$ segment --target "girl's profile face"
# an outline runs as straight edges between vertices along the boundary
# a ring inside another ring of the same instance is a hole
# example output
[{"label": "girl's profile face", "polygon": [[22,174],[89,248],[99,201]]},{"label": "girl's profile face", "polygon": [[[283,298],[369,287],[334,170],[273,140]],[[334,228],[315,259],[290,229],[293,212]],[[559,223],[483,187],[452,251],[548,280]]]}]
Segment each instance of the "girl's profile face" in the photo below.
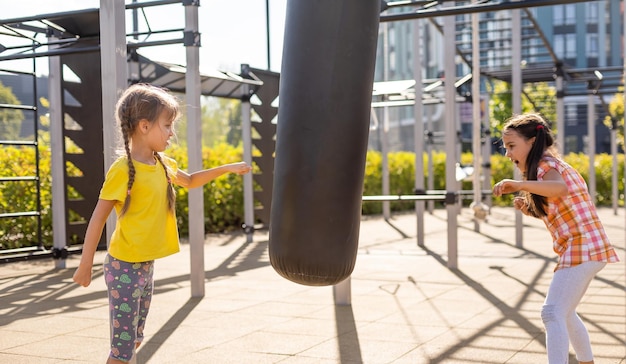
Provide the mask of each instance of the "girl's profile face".
[{"label": "girl's profile face", "polygon": [[503,145],[506,150],[505,154],[522,173],[526,173],[526,160],[535,140],[535,137],[528,139],[524,138],[523,136],[513,129],[508,129],[503,132],[502,141],[503,139]]},{"label": "girl's profile face", "polygon": [[150,130],[150,134],[149,138],[151,147],[151,149],[155,151],[160,152],[164,151],[169,145],[169,140],[174,134],[174,121],[170,119],[166,112],[162,112],[159,116],[156,121],[152,123]]}]

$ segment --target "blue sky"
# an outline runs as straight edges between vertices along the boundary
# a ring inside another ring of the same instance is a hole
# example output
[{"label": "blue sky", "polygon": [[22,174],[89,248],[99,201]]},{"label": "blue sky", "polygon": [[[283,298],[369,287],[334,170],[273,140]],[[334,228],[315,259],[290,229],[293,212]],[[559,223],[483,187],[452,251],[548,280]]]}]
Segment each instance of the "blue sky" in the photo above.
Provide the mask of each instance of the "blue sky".
[{"label": "blue sky", "polygon": [[[240,65],[245,62],[255,68],[268,69],[266,30],[266,0],[201,0],[199,10],[200,31],[202,35],[202,46],[200,50],[201,70],[215,69],[239,73]],[[100,0],[64,0],[60,1],[42,0],[0,0],[1,18],[6,19],[99,7]],[[269,0],[270,12],[270,39],[271,51],[270,56],[271,70],[279,72],[282,53],[283,34],[286,0]],[[179,4],[146,8],[146,14],[152,30],[180,28],[184,28],[184,7]],[[181,44],[168,46],[146,47],[141,49],[140,53],[155,60],[185,65],[185,50]],[[32,70],[32,63],[12,62],[5,68],[17,69],[23,64]],[[43,58],[38,65],[37,73],[48,73],[43,68],[47,64]],[[131,11],[127,11],[127,29],[131,29],[130,18]],[[146,30],[145,23],[140,20],[140,30]],[[175,37],[181,36],[178,32]]]}]

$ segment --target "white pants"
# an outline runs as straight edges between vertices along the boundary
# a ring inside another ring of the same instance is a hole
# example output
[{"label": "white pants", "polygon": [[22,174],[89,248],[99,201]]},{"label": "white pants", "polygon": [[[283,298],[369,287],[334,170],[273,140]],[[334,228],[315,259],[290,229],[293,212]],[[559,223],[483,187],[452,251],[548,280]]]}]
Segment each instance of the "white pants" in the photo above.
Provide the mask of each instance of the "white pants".
[{"label": "white pants", "polygon": [[576,313],[576,309],[587,289],[591,281],[598,272],[604,268],[607,263],[591,261],[569,268],[560,269],[555,272],[541,311],[541,317],[546,330],[546,344],[549,364],[567,364],[569,355],[569,344],[570,341],[579,361],[592,361],[593,357],[588,332],[580,318]]}]

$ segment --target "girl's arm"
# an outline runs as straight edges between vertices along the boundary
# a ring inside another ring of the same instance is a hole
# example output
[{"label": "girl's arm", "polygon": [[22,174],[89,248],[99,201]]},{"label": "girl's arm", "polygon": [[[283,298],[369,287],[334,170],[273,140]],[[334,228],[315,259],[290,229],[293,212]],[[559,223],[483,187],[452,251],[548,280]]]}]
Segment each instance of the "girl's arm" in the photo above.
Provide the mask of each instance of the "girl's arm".
[{"label": "girl's arm", "polygon": [[495,196],[523,191],[529,192],[538,195],[548,197],[558,197],[566,195],[568,192],[567,186],[561,175],[555,169],[550,169],[543,177],[543,181],[519,181],[507,179],[501,181],[494,186],[493,192]]},{"label": "girl's arm", "polygon": [[73,280],[80,285],[86,287],[91,283],[93,262],[94,257],[98,244],[100,240],[105,223],[114,206],[116,201],[99,199],[90,219],[87,229],[83,246],[81,259],[78,267],[73,276]]},{"label": "girl's arm", "polygon": [[227,173],[235,173],[242,175],[250,172],[251,168],[249,165],[244,162],[238,162],[224,165],[209,169],[203,170],[189,174],[183,170],[179,169],[175,178],[174,183],[180,186],[188,188],[194,188],[202,186],[210,181]]}]

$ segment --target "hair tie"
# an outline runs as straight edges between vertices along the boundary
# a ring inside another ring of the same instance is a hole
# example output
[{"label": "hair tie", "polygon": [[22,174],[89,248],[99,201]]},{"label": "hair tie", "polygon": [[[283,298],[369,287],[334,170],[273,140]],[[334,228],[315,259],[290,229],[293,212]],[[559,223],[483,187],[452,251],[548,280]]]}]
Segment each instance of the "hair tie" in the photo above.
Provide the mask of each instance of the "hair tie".
[{"label": "hair tie", "polygon": [[544,126],[542,124],[538,124],[536,127],[537,131],[538,130],[544,129]]},{"label": "hair tie", "polygon": [[127,191],[127,195],[130,196],[131,192],[131,191],[129,188]]}]

